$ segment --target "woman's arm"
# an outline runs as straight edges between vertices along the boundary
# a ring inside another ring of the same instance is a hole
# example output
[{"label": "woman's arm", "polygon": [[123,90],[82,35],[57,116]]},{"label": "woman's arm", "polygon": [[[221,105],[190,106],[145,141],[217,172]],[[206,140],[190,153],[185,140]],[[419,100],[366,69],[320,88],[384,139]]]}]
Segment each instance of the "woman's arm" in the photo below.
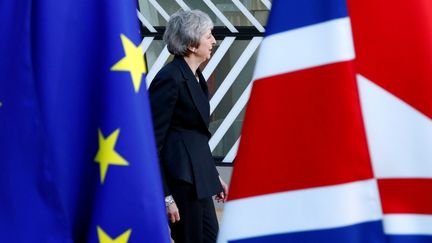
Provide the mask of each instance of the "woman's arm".
[{"label": "woman's arm", "polygon": [[[169,129],[176,102],[178,97],[179,87],[178,81],[173,78],[174,75],[166,71],[158,74],[153,81],[149,88],[149,96],[152,114],[155,137],[158,150],[159,158],[160,160],[160,154],[164,144],[168,129]],[[166,196],[171,194],[166,181],[165,176],[164,169],[162,164],[160,164],[161,174],[164,191]],[[168,73],[167,75],[164,73]]]}]

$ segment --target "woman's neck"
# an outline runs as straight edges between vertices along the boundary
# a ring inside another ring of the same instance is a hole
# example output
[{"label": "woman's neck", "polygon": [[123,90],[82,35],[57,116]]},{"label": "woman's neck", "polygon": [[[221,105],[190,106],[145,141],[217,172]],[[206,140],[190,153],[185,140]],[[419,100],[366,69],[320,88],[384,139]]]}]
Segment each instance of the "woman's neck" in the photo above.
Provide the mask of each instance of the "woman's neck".
[{"label": "woman's neck", "polygon": [[196,72],[198,68],[202,62],[202,61],[199,60],[192,55],[188,55],[190,56],[184,56],[184,58],[186,62],[194,74],[196,75]]}]

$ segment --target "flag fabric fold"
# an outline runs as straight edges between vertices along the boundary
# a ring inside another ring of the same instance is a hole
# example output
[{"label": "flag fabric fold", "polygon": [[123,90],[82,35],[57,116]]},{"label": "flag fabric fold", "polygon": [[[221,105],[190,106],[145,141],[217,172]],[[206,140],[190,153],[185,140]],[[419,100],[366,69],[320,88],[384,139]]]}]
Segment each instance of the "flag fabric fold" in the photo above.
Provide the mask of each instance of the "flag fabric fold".
[{"label": "flag fabric fold", "polygon": [[[240,144],[233,171],[229,199],[225,207],[218,242],[409,242],[430,242],[432,238],[430,183],[432,167],[430,149],[432,138],[429,109],[431,103],[429,87],[432,83],[431,62],[430,34],[432,30],[431,13],[423,10],[425,6],[432,7],[428,1],[415,2],[398,1],[398,3],[349,0],[336,0],[280,1],[274,0],[272,5],[265,36],[259,52],[254,75],[254,82],[245,117]],[[405,30],[405,34],[393,26],[395,22]],[[390,5],[394,11],[387,11],[385,7]],[[415,48],[406,43],[419,44]]]},{"label": "flag fabric fold", "polygon": [[145,81],[146,69],[140,42],[135,2],[112,1],[101,3],[85,1],[11,1],[7,0],[0,4],[2,28],[0,67],[0,174],[0,231],[4,242],[170,242],[164,206],[163,197]]}]

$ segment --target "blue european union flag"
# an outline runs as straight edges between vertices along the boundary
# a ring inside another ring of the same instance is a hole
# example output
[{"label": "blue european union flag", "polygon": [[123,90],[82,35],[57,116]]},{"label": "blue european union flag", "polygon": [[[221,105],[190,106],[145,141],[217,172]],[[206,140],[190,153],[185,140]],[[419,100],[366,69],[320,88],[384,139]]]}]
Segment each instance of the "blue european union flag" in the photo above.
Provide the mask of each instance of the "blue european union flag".
[{"label": "blue european union flag", "polygon": [[0,131],[0,242],[125,242],[169,242],[168,229],[145,82],[146,67],[141,49],[138,45],[140,40],[135,1],[41,0],[3,0],[0,5]]}]

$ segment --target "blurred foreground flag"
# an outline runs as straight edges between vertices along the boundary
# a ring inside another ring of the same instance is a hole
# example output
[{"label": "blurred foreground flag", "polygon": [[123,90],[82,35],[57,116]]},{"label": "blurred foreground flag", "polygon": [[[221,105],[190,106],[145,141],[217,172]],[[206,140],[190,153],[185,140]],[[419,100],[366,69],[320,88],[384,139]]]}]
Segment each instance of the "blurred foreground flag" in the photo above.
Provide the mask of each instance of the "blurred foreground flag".
[{"label": "blurred foreground flag", "polygon": [[383,214],[384,230],[388,237],[389,242],[432,242],[432,10],[432,0],[418,0],[414,1],[402,0],[392,1],[348,0],[356,53],[356,70],[363,117],[374,174],[378,183]]},{"label": "blurred foreground flag", "polygon": [[432,11],[432,1],[397,1],[331,0],[274,0],[266,31],[257,60],[252,91],[247,110],[239,149],[235,163],[228,204],[226,204],[218,242],[353,242],[432,242],[432,68]]},{"label": "blurred foreground flag", "polygon": [[51,243],[74,242],[112,242],[127,243],[140,242],[169,243],[169,237],[164,205],[145,83],[146,68],[139,42],[139,27],[137,22],[135,1],[108,1],[66,0],[62,1],[48,0],[35,1],[27,0],[3,0],[0,5],[0,54],[0,228],[1,242],[32,242]]}]

